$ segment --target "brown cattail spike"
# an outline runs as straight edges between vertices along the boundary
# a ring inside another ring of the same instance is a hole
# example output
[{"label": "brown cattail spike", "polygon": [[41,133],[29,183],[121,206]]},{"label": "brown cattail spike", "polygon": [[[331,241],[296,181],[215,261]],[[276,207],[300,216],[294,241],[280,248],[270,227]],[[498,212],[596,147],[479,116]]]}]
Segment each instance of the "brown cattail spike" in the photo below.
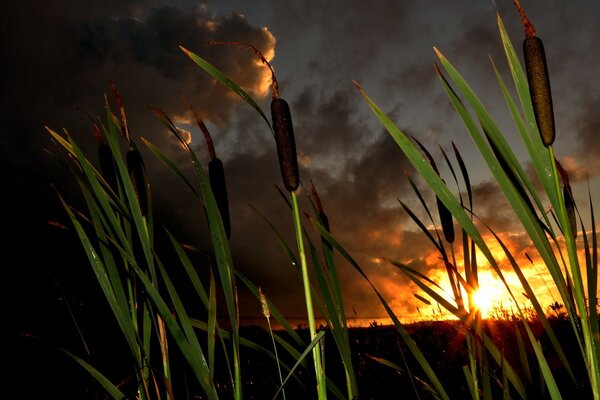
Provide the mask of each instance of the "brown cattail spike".
[{"label": "brown cattail spike", "polygon": [[208,166],[210,185],[214,195],[221,217],[223,223],[226,236],[229,239],[231,235],[229,205],[228,202],[228,195],[226,185],[224,169],[222,161],[219,158],[215,158],[210,161]]},{"label": "brown cattail spike", "polygon": [[525,62],[528,82],[536,121],[543,143],[547,147],[553,144],[555,137],[555,126],[553,108],[549,77],[543,44],[541,40],[537,37],[529,37],[524,40],[523,45]]},{"label": "brown cattail spike", "polygon": [[143,216],[147,215],[148,206],[147,189],[144,164],[141,155],[137,149],[133,148],[128,151],[126,155],[127,165],[130,178]]},{"label": "brown cattail spike", "polygon": [[282,177],[287,190],[291,192],[295,191],[299,185],[299,173],[293,128],[290,110],[288,103],[284,100],[280,98],[278,85],[273,68],[260,51],[250,44],[239,42],[209,42],[209,44],[225,44],[245,46],[252,50],[270,70],[272,75],[272,98],[271,107],[272,121],[275,138]]},{"label": "brown cattail spike", "polygon": [[285,100],[278,98],[274,98],[271,103],[271,111],[274,131],[278,155],[282,177],[287,190],[291,192],[295,191],[299,185],[299,173],[293,128],[289,106]]},{"label": "brown cattail spike", "polygon": [[541,137],[543,144],[547,147],[553,144],[555,137],[555,127],[552,100],[549,77],[543,43],[541,39],[537,37],[535,29],[526,14],[518,0],[513,0],[521,17],[521,22],[524,28],[526,38],[523,43],[523,48],[527,77],[536,121]]}]

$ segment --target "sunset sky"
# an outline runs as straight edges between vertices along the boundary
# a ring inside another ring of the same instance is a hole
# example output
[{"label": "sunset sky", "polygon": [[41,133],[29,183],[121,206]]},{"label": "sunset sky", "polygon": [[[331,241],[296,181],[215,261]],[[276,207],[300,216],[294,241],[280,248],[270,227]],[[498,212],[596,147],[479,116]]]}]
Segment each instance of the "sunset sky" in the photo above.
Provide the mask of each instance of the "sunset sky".
[{"label": "sunset sky", "polygon": [[[57,298],[57,290],[41,288],[58,276],[65,280],[76,269],[90,268],[70,256],[74,233],[47,226],[47,221],[67,222],[52,185],[68,199],[77,202],[77,194],[69,172],[43,150],[54,149],[43,127],[64,128],[95,158],[95,146],[90,121],[84,112],[103,116],[103,96],[111,79],[121,90],[134,140],[144,137],[165,151],[184,171],[192,171],[187,156],[146,106],[157,106],[172,116],[180,128],[190,131],[192,146],[207,164],[209,158],[201,132],[192,122],[178,92],[185,94],[199,111],[212,134],[217,153],[225,164],[232,219],[231,245],[236,267],[255,282],[292,321],[305,315],[301,284],[266,223],[249,205],[273,222],[293,244],[291,213],[273,186],[281,184],[273,137],[258,114],[227,89],[216,83],[177,48],[180,44],[217,66],[269,111],[270,74],[251,53],[240,47],[207,45],[208,41],[237,41],[253,44],[270,59],[278,78],[282,97],[290,103],[304,186],[315,182],[334,234],[357,260],[403,321],[432,318],[434,310],[413,296],[420,293],[396,267],[377,261],[383,256],[406,263],[442,283],[446,272],[434,249],[400,206],[398,199],[409,205],[422,219],[426,217],[403,172],[412,175],[434,212],[435,201],[400,150],[369,109],[351,81],[356,80],[401,129],[414,136],[431,150],[447,183],[453,181],[439,149],[451,154],[453,141],[463,155],[473,182],[475,212],[504,238],[546,306],[554,301],[550,280],[458,118],[434,72],[434,46],[453,62],[483,101],[527,167],[528,161],[494,76],[490,56],[510,83],[496,21],[496,9],[492,1],[224,1],[203,2],[183,0],[12,1],[1,14],[0,57],[2,140],[0,150],[11,239],[6,247],[20,259],[13,272],[23,299],[35,292],[40,302]],[[598,81],[600,3],[591,1],[522,1],[546,48],[557,125],[556,154],[570,175],[576,198],[589,231],[588,176],[593,200],[600,194],[600,85]],[[173,230],[183,242],[205,249],[210,248],[202,206],[168,169],[143,148],[155,206],[163,224]],[[364,279],[340,259],[340,276],[349,317],[370,321],[386,314]],[[495,1],[516,49],[520,50],[524,33],[511,0]],[[260,315],[260,304],[242,291],[240,301],[242,317]],[[482,272],[482,284],[502,299],[502,289],[493,275]],[[489,240],[504,268],[510,269],[496,244]],[[299,194],[304,211],[310,212],[305,190]],[[81,313],[90,299],[82,298]],[[78,284],[61,282],[67,289]],[[532,266],[523,254],[532,256]]]}]

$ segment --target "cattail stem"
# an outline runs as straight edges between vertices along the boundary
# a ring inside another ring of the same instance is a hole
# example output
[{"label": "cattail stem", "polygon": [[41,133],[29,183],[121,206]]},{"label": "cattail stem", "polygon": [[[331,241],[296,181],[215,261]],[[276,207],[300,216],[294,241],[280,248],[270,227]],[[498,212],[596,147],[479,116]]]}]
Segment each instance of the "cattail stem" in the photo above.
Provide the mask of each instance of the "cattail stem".
[{"label": "cattail stem", "polygon": [[[301,224],[297,197],[295,192],[291,192],[292,206],[295,229],[295,233],[297,241],[304,289],[304,293],[307,309],[307,316],[311,340],[317,336],[311,290],[305,251],[304,248],[302,228]],[[312,350],[317,383],[318,399],[322,400],[327,398],[326,389],[326,381],[322,362],[320,345],[315,345]]]}]

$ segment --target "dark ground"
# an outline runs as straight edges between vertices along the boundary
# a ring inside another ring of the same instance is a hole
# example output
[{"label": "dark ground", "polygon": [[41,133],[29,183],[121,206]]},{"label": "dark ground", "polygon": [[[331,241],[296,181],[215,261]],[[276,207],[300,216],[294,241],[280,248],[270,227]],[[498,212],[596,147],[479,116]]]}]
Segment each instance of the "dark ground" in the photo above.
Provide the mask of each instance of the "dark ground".
[{"label": "dark ground", "polygon": [[[17,399],[57,398],[66,399],[95,399],[106,398],[99,386],[87,373],[58,349],[63,347],[89,361],[115,382],[124,382],[130,376],[129,359],[117,327],[102,307],[74,305],[75,311],[85,309],[94,313],[77,320],[89,350],[88,354],[62,301],[57,300],[55,304],[46,304],[44,310],[57,312],[54,317],[38,315],[39,321],[30,320],[29,329],[17,331],[16,342],[8,345],[15,357],[11,364],[10,385],[16,388]],[[390,393],[402,394],[401,398],[432,398],[418,378],[426,379],[394,328],[386,326],[372,326],[368,328],[355,328],[350,331],[351,343],[361,399],[388,399]],[[437,373],[452,399],[469,398],[462,368],[466,363],[465,340],[454,322],[436,321],[408,325],[408,329]],[[241,356],[243,363],[244,399],[271,399],[278,386],[279,381],[275,363],[270,359],[254,351],[243,348]],[[287,400],[316,398],[311,371],[299,369],[298,381],[290,380],[286,392]],[[180,394],[176,398],[203,398],[199,389],[188,372],[182,373],[184,365],[176,360],[173,364],[174,385]],[[325,355],[327,376],[336,383],[341,391],[345,392],[343,368],[336,354],[335,344],[330,336],[326,335]],[[514,324],[509,321],[497,321],[486,326],[500,349],[515,349]],[[557,372],[558,384],[580,399],[592,398],[588,392],[575,390],[556,358],[551,356],[550,363]],[[243,327],[241,335],[271,349],[272,345],[267,332],[260,327]],[[576,344],[568,338],[569,323],[555,321],[562,343]],[[222,358],[216,357],[219,364],[222,388],[228,385],[227,374]],[[370,356],[384,358],[401,367],[401,372],[374,361]],[[536,325],[535,330],[544,347],[549,347],[540,327]],[[518,366],[516,351],[510,350],[506,356]],[[294,363],[279,349],[280,358],[290,366]],[[501,379],[500,369],[490,371],[493,379]],[[534,378],[533,392],[538,392],[539,379]],[[225,389],[221,398],[231,398],[230,393]],[[308,332],[301,329],[300,334],[307,339]],[[177,350],[173,349],[172,356],[178,360]],[[529,359],[533,362],[533,355],[529,349]],[[533,377],[540,375],[534,368]]]},{"label": "dark ground", "polygon": [[[35,176],[29,176],[29,191],[21,190],[9,199],[29,206],[30,213],[6,213],[5,219],[8,223],[3,283],[5,325],[9,332],[3,360],[8,372],[5,376],[5,393],[13,393],[15,399],[97,399],[105,397],[100,387],[85,371],[62,352],[63,348],[80,356],[90,362],[115,382],[124,382],[131,376],[130,363],[123,339],[73,232],[46,224],[48,220],[64,220],[64,211],[54,202],[40,203],[39,198],[56,198],[51,188],[41,182],[36,187]],[[427,399],[432,397],[415,378],[411,380],[408,369],[417,377],[424,378],[422,373],[393,327],[375,326],[369,328],[352,329],[350,333],[352,349],[359,390],[362,399],[387,399],[392,392],[406,399],[415,398]],[[462,369],[466,362],[465,339],[454,322],[437,321],[409,325],[408,329],[447,388],[452,399],[469,398]],[[275,364],[271,360],[245,348],[242,354],[245,399],[271,399],[279,382]],[[489,323],[490,334],[510,360],[518,364],[513,323],[509,321]],[[333,340],[328,335],[325,347],[327,376],[344,392],[343,368],[337,356]],[[309,399],[315,396],[313,379],[310,371],[300,371],[299,378],[305,385],[304,390],[297,381],[291,381],[286,391],[287,399]],[[576,391],[555,356],[550,355],[550,362],[559,384],[568,394],[581,400],[592,397],[587,391]],[[570,323],[554,320],[555,328],[568,356],[577,357],[578,352],[576,341],[570,335]],[[244,327],[242,335],[272,349],[271,339],[265,331],[256,327]],[[199,393],[188,374],[186,381],[182,379],[174,383],[180,394],[177,398],[203,398],[191,396]],[[539,324],[534,324],[535,333],[548,353],[553,354]],[[386,359],[402,367],[402,372],[377,363],[369,355]],[[585,376],[577,359],[573,359],[575,376]],[[174,376],[185,376],[182,365],[174,362]],[[539,393],[539,372],[534,369],[534,392]],[[227,375],[222,366],[220,382],[227,383]],[[492,377],[501,377],[499,371],[491,371]],[[529,348],[529,358],[533,365],[534,357]],[[307,331],[300,331],[307,338]],[[225,393],[222,398],[231,398]]]}]

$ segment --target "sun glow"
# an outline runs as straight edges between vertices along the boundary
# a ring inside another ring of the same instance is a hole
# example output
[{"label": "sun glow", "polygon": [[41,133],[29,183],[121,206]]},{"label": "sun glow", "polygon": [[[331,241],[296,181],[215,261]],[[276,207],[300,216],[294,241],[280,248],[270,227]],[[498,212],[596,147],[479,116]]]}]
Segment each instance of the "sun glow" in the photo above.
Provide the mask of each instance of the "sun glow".
[{"label": "sun glow", "polygon": [[[511,308],[512,301],[502,281],[495,276],[490,270],[482,270],[479,275],[479,287],[475,292],[472,297],[475,307],[480,310],[481,313],[484,318],[493,316],[494,310],[501,309],[510,310]],[[513,274],[506,274],[505,278],[510,282]]]},{"label": "sun glow", "polygon": [[490,315],[495,306],[497,306],[502,303],[504,295],[495,287],[481,287],[473,294],[473,299],[476,308],[480,310],[483,317],[486,317]]}]

